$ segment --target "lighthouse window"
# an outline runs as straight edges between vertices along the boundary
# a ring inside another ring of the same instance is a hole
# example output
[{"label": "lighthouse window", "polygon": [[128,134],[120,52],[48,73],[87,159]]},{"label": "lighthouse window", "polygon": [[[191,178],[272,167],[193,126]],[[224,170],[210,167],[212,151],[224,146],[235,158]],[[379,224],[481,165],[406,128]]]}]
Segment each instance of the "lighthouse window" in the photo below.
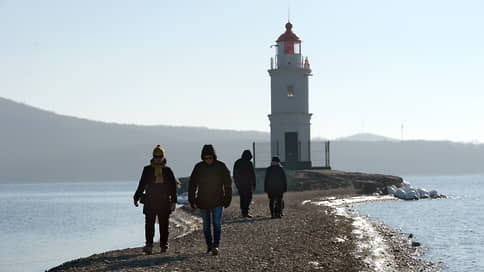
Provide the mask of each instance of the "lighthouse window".
[{"label": "lighthouse window", "polygon": [[286,42],[284,47],[285,51],[283,51],[287,54],[294,54],[294,44],[290,42]]},{"label": "lighthouse window", "polygon": [[301,52],[300,47],[301,49],[301,44],[299,43],[295,43],[294,46],[294,54],[300,54]]},{"label": "lighthouse window", "polygon": [[287,88],[287,93],[288,97],[293,97],[294,95],[294,89],[293,85],[289,85]]}]

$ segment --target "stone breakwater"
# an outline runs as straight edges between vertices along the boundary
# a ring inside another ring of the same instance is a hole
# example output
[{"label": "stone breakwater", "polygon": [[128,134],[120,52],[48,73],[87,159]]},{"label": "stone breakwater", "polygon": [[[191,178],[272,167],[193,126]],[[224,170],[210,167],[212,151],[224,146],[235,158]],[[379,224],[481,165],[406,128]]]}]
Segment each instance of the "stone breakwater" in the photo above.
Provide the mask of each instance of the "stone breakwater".
[{"label": "stone breakwater", "polygon": [[[200,223],[198,211],[187,207],[180,208],[173,214],[174,220],[170,225],[170,235],[168,252],[161,254],[155,251],[154,255],[144,255],[139,247],[107,252],[68,262],[48,271],[158,271],[162,270],[177,271],[375,271],[388,265],[395,271],[427,271],[427,265],[417,258],[410,258],[415,252],[414,248],[402,241],[396,234],[372,224],[373,232],[368,232],[369,227],[365,224],[364,231],[357,232],[365,223],[356,218],[342,214],[343,210],[330,205],[321,205],[317,206],[308,204],[338,196],[335,200],[354,196],[354,188],[347,187],[317,191],[290,192],[285,195],[285,209],[283,219],[270,219],[267,197],[263,194],[255,195],[251,207],[252,219],[241,218],[238,205],[239,199],[235,196],[230,207],[224,210],[220,253],[217,257],[207,253],[202,231],[198,228],[190,228]],[[366,246],[376,241],[374,233],[380,234],[374,250]],[[375,255],[391,256],[392,262],[387,262],[387,258],[374,258]],[[140,246],[142,246],[144,237],[140,237]],[[378,248],[383,248],[382,253],[378,253]]]},{"label": "stone breakwater", "polygon": [[[286,170],[288,185],[288,191],[300,191],[323,190],[331,190],[340,188],[355,194],[371,194],[379,191],[384,193],[387,187],[393,185],[397,187],[404,182],[401,177],[389,175],[363,173],[357,172],[349,172],[333,170],[309,169],[304,170]],[[256,171],[256,193],[263,193],[264,185],[265,169],[258,168]],[[181,186],[178,192],[180,194],[187,193],[189,177],[180,178]]]}]

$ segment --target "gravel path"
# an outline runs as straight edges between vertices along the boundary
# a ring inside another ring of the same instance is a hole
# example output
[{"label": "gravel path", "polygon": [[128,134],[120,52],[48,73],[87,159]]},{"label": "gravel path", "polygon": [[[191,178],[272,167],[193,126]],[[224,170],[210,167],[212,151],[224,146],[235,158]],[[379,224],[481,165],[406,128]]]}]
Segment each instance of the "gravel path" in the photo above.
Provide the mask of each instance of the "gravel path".
[{"label": "gravel path", "polygon": [[[347,195],[353,193],[343,189],[337,190],[290,192],[285,195],[285,206],[283,219],[271,219],[268,209],[268,201],[266,195],[255,195],[251,207],[252,220],[240,218],[239,199],[235,196],[230,207],[224,210],[220,251],[218,257],[206,253],[206,247],[201,229],[182,235],[190,224],[197,225],[201,221],[191,209],[181,209],[177,211],[177,221],[170,223],[170,243],[168,252],[160,255],[158,246],[154,248],[154,254],[147,256],[142,253],[140,248],[132,248],[103,253],[65,263],[48,271],[51,271],[213,271],[369,271],[368,265],[363,262],[361,257],[355,257],[356,246],[353,239],[345,239],[343,243],[338,237],[352,237],[352,219],[337,215],[324,206],[302,205],[302,201],[333,195]],[[412,253],[409,247],[402,246],[396,248],[399,259],[398,263],[399,271],[423,271],[422,263],[407,255]],[[387,231],[389,238],[392,232],[381,227],[381,231]]]}]

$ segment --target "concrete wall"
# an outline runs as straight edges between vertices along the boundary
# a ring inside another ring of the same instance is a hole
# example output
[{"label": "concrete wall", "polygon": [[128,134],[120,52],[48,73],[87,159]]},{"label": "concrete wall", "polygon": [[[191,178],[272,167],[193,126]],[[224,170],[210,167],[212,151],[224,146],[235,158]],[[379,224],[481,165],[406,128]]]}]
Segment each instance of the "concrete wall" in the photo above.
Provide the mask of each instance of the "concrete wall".
[{"label": "concrete wall", "polygon": [[[310,159],[309,149],[308,145],[310,137],[310,122],[311,114],[297,113],[288,113],[284,114],[274,114],[269,116],[271,123],[271,156],[279,156],[282,161],[285,161],[286,156],[285,153],[285,132],[298,132],[298,139],[301,143],[300,150],[300,161],[309,161]],[[276,146],[278,142],[279,147]]]}]

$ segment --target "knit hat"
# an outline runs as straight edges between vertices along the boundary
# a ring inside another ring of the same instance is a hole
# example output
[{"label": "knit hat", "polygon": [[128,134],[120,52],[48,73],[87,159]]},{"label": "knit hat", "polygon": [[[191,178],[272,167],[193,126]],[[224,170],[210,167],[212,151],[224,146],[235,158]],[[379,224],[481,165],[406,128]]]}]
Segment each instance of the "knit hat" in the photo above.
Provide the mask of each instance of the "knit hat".
[{"label": "knit hat", "polygon": [[151,165],[154,169],[155,179],[155,183],[161,184],[164,182],[163,177],[163,168],[165,167],[166,161],[165,156],[165,152],[161,145],[158,145],[154,148],[153,153],[153,157],[157,156],[161,156],[163,158],[160,164],[158,161],[158,163],[154,161],[154,159],[151,160]]},{"label": "knit hat", "polygon": [[275,156],[272,158],[272,162],[278,162],[279,164],[280,160],[279,157]]},{"label": "knit hat", "polygon": [[158,156],[165,157],[165,152],[163,148],[162,149],[161,145],[158,145],[154,148],[153,153],[153,157]]}]

